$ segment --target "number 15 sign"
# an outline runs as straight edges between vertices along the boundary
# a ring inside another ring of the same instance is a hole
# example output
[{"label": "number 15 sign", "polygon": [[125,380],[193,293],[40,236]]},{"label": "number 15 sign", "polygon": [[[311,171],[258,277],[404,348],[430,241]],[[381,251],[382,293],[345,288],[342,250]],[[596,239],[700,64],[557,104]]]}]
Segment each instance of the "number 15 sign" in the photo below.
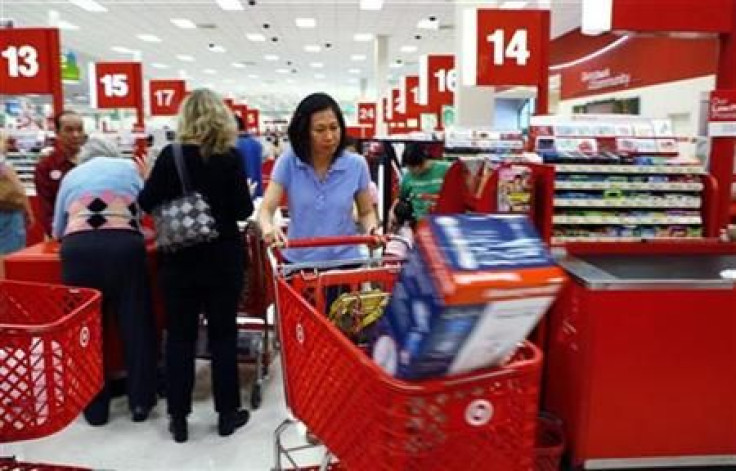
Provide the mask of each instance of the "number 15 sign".
[{"label": "number 15 sign", "polygon": [[95,63],[91,81],[92,105],[100,109],[131,108],[142,109],[142,75],[141,64],[136,62]]},{"label": "number 15 sign", "polygon": [[463,84],[468,86],[475,85],[539,85],[545,78],[548,65],[547,51],[549,40],[549,10],[517,10],[480,9],[475,12],[469,10],[465,19],[466,26],[463,32],[463,43],[469,52],[463,60],[462,68]]}]

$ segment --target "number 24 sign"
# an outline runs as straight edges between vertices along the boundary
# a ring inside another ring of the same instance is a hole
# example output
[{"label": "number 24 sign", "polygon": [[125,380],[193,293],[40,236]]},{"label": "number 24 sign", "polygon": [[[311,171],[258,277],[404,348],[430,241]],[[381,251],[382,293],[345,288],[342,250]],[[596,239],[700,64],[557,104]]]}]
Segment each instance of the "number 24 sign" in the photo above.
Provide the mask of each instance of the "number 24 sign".
[{"label": "number 24 sign", "polygon": [[47,28],[21,29],[0,29],[0,94],[53,93],[55,88],[60,87],[60,63],[58,30]]}]

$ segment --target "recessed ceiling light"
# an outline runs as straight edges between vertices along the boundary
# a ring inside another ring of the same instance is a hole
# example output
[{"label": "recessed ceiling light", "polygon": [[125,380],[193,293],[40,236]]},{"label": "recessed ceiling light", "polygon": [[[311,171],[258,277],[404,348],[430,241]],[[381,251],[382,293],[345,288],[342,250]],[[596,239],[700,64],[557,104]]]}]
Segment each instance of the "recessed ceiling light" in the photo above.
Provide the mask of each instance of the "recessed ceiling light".
[{"label": "recessed ceiling light", "polygon": [[253,42],[265,42],[266,40],[265,36],[263,34],[257,33],[249,33],[245,35],[247,39]]},{"label": "recessed ceiling light", "polygon": [[158,43],[163,41],[160,38],[154,35],[150,34],[138,34],[137,37],[142,40],[146,42]]},{"label": "recessed ceiling light", "polygon": [[523,9],[528,3],[528,1],[518,1],[513,0],[509,1],[505,1],[501,6],[502,9]]},{"label": "recessed ceiling light", "polygon": [[361,42],[365,42],[372,41],[373,39],[373,34],[367,33],[355,33],[353,37],[354,41]]},{"label": "recessed ceiling light", "polygon": [[259,77],[258,75],[254,74],[249,74],[248,77],[252,79],[258,79]]},{"label": "recessed ceiling light", "polygon": [[324,63],[320,62],[314,62],[310,63],[310,65],[312,68],[322,68],[324,67]]},{"label": "recessed ceiling light", "polygon": [[118,46],[113,46],[112,48],[111,46],[111,50],[115,52],[127,54],[133,53],[133,50],[130,49],[126,47]]},{"label": "recessed ceiling light", "polygon": [[439,22],[435,20],[431,20],[427,18],[418,21],[416,27],[419,29],[434,30],[438,30],[439,28]]},{"label": "recessed ceiling light", "polygon": [[90,12],[106,12],[107,8],[102,5],[94,0],[68,0],[70,3]]},{"label": "recessed ceiling light", "polygon": [[184,18],[172,18],[171,17],[170,22],[176,26],[183,29],[196,29],[196,24],[192,21],[188,19]]},{"label": "recessed ceiling light", "polygon": [[400,48],[401,52],[408,53],[412,53],[417,51],[417,46],[409,45],[405,45]]},{"label": "recessed ceiling light", "polygon": [[207,68],[209,69],[204,69],[202,72],[206,74],[213,75],[217,73],[217,71],[213,69],[211,69]]},{"label": "recessed ceiling light", "polygon": [[214,44],[210,44],[208,48],[209,48],[209,50],[215,53],[222,53],[226,52],[226,50],[223,46]]},{"label": "recessed ceiling light", "polygon": [[180,54],[175,56],[181,61],[187,62],[191,62],[195,61],[194,57],[187,55]]},{"label": "recessed ceiling light", "polygon": [[216,0],[217,4],[219,5],[221,9],[228,11],[234,11],[243,10],[244,8],[240,1],[241,0]]},{"label": "recessed ceiling light", "polygon": [[316,20],[313,18],[296,18],[295,21],[296,26],[300,28],[315,28],[316,26]]},{"label": "recessed ceiling light", "polygon": [[233,67],[238,68],[246,68],[246,65],[242,63],[238,62],[233,62],[232,65]]},{"label": "recessed ceiling light", "polygon": [[366,55],[360,54],[355,54],[351,55],[351,60],[356,61],[364,61],[367,59]]},{"label": "recessed ceiling light", "polygon": [[168,65],[160,63],[151,63],[150,66],[154,68],[161,69],[168,69],[169,67]]},{"label": "recessed ceiling light", "polygon": [[289,73],[289,69],[284,68],[283,68],[276,69],[276,72],[282,74],[284,74]]},{"label": "recessed ceiling light", "polygon": [[321,51],[321,47],[318,45],[306,45],[305,44],[304,49],[306,52],[317,53]]},{"label": "recessed ceiling light", "polygon": [[383,0],[360,0],[360,9],[363,10],[381,10],[383,5]]},{"label": "recessed ceiling light", "polygon": [[76,25],[71,23],[64,20],[59,20],[57,23],[57,27],[62,30],[80,30],[79,26]]},{"label": "recessed ceiling light", "polygon": [[264,55],[264,57],[265,61],[273,61],[271,62],[277,61],[279,60],[279,56],[271,54]]},{"label": "recessed ceiling light", "polygon": [[319,80],[324,79],[326,78],[325,74],[324,74],[319,73],[314,75],[314,78]]},{"label": "recessed ceiling light", "polygon": [[356,68],[352,68],[348,70],[349,73],[354,74],[359,74],[361,73],[361,69]]}]

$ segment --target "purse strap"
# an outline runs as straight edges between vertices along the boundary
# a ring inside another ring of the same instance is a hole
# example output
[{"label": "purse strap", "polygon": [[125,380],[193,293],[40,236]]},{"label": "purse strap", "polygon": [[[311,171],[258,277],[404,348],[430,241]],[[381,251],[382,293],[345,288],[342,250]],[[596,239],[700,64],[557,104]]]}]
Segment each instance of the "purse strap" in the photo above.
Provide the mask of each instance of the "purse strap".
[{"label": "purse strap", "polygon": [[184,195],[188,195],[190,192],[190,183],[189,181],[183,154],[183,151],[181,143],[175,142],[172,146],[174,161],[179,178],[182,186],[182,190]]}]

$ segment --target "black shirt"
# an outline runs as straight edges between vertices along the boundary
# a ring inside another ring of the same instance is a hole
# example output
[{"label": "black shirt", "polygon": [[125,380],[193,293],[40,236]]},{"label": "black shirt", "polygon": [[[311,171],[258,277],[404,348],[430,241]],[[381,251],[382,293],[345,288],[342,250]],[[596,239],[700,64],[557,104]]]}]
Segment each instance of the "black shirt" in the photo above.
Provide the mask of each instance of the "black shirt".
[{"label": "black shirt", "polygon": [[[198,145],[190,144],[182,144],[182,151],[187,172],[192,190],[201,193],[210,206],[221,239],[231,239],[239,237],[237,222],[248,218],[253,213],[253,205],[245,177],[240,156],[234,148],[226,154],[211,155],[206,161],[200,154]],[[161,152],[143,189],[139,195],[138,200],[142,209],[149,213],[159,205],[177,198],[183,195],[182,186],[175,167],[172,145],[168,145]]]}]

